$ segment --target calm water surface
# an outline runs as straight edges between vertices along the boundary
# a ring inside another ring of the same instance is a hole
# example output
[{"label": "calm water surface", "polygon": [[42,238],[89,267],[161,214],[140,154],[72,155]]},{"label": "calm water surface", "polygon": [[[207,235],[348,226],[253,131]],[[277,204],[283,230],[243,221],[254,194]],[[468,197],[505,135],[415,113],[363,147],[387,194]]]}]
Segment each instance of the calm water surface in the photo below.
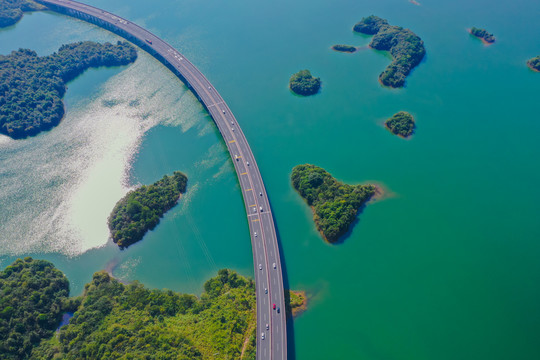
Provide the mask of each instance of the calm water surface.
[{"label": "calm water surface", "polygon": [[[421,2],[419,7],[405,0],[371,1],[193,1],[94,0],[88,1],[147,27],[183,52],[215,85],[237,116],[256,156],[272,200],[290,288],[308,290],[310,309],[295,321],[291,337],[291,359],[427,359],[540,359],[540,262],[540,165],[538,101],[540,74],[528,70],[524,61],[540,54],[540,2],[531,0],[497,3],[485,1]],[[203,282],[220,268],[229,266],[248,276],[253,275],[250,244],[239,187],[225,147],[207,114],[186,87],[153,58],[140,51],[138,61],[126,67],[91,69],[71,83],[65,98],[68,114],[59,127],[37,137],[17,142],[0,137],[0,265],[4,267],[17,257],[28,255],[51,260],[70,278],[73,294],[79,294],[93,272],[107,268],[124,281],[138,279],[149,286],[200,294]],[[288,183],[292,167],[303,162],[322,166],[342,181],[351,183],[376,182],[386,189],[386,198],[368,205],[343,245],[326,245],[314,229],[311,212]],[[142,242],[120,252],[107,238],[106,218],[115,202],[134,185],[150,183],[177,169],[189,176],[188,194]],[[372,13],[388,19],[390,23],[410,28],[426,41],[427,57],[408,79],[406,89],[382,89],[376,78],[389,62],[389,55],[364,48],[353,55],[329,50],[336,42],[365,47],[371,38],[351,33],[355,22]],[[46,56],[64,43],[78,40],[117,41],[117,37],[92,25],[49,12],[26,15],[16,26],[0,31],[0,53],[5,54],[22,46]],[[289,75],[306,67],[323,80],[322,93],[310,98],[294,97],[286,87]],[[418,131],[408,142],[388,134],[381,123],[400,109],[414,114]],[[498,42],[488,48],[465,32],[470,26],[484,27],[495,34]]]}]

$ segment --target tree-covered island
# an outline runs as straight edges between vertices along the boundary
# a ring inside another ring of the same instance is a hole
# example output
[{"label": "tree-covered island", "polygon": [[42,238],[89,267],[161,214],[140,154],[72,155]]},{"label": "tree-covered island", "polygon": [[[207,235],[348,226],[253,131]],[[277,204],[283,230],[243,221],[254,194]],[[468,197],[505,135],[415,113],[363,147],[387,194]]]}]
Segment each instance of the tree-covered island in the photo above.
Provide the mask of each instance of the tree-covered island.
[{"label": "tree-covered island", "polygon": [[341,44],[337,44],[337,45],[332,46],[332,49],[336,51],[343,52],[353,53],[356,52],[357,48],[353,46]]},{"label": "tree-covered island", "polygon": [[141,240],[147,231],[152,230],[156,227],[164,213],[176,205],[180,195],[185,192],[187,183],[187,177],[179,171],[175,171],[172,176],[165,175],[162,179],[149,186],[144,185],[127,193],[122,199],[118,201],[108,219],[108,225],[114,242],[122,249],[126,248],[132,244]]},{"label": "tree-covered island", "polygon": [[487,44],[491,44],[491,43],[495,42],[495,38],[493,34],[488,33],[485,29],[475,28],[477,27],[473,27],[469,30],[470,34],[478,38],[483,42]]},{"label": "tree-covered island", "polygon": [[28,12],[42,10],[46,9],[46,7],[35,2],[30,0],[2,0],[0,3],[0,28],[9,26],[13,25],[19,21],[22,17],[24,12]]},{"label": "tree-covered island", "polygon": [[406,138],[412,135],[415,128],[415,123],[412,115],[407,112],[401,111],[391,116],[393,117],[385,121],[385,125],[387,129],[391,131],[392,133],[401,137]]},{"label": "tree-covered island", "polygon": [[292,172],[291,178],[293,186],[306,201],[312,209],[314,213],[314,221],[318,230],[327,241],[334,243],[349,230],[350,225],[354,222],[359,211],[362,207],[378,191],[375,185],[349,185],[338,181],[322,168],[309,164],[295,166]]},{"label": "tree-covered island", "polygon": [[289,87],[294,93],[305,96],[316,94],[319,91],[321,84],[320,78],[316,78],[312,76],[309,70],[303,70],[291,76],[289,83]]},{"label": "tree-covered island", "polygon": [[415,34],[411,30],[396,26],[389,25],[387,20],[372,15],[364,18],[354,26],[353,31],[374,36],[369,45],[373,49],[389,51],[393,58],[392,63],[380,74],[379,79],[383,85],[395,88],[404,86],[406,78],[414,67],[420,64],[425,55],[425,48],[422,40]]},{"label": "tree-covered island", "polygon": [[305,291],[296,291],[285,289],[284,294],[286,308],[287,316],[291,317],[295,317],[307,310],[307,296]]},{"label": "tree-covered island", "polygon": [[134,47],[126,42],[119,42],[115,45],[108,43],[101,44],[89,41],[84,41],[61,46],[58,52],[47,56],[39,57],[36,52],[28,49],[20,49],[6,56],[0,55],[0,132],[15,139],[36,135],[42,131],[49,130],[60,122],[64,114],[64,106],[62,100],[66,90],[66,83],[81,74],[87,69],[91,67],[126,65],[136,60],[137,53]]},{"label": "tree-covered island", "polygon": [[527,64],[529,68],[535,71],[540,72],[540,56],[535,57],[527,61]]}]

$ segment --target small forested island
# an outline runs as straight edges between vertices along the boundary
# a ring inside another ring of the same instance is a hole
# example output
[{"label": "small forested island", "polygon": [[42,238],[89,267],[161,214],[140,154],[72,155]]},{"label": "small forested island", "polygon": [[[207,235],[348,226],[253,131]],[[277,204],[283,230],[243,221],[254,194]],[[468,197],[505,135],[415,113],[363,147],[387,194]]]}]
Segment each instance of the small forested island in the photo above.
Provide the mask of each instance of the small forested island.
[{"label": "small forested island", "polygon": [[482,40],[484,43],[489,44],[495,42],[495,38],[493,34],[488,33],[485,29],[475,28],[477,27],[472,27],[470,30],[470,34]]},{"label": "small forested island", "polygon": [[30,0],[2,0],[0,3],[0,28],[10,26],[18,22],[22,17],[24,12],[28,12],[42,10],[46,9],[46,7],[35,2]]},{"label": "small forested island", "polygon": [[155,228],[164,214],[176,204],[179,198],[180,194],[186,192],[187,177],[179,171],[175,171],[172,176],[165,175],[162,179],[149,186],[144,185],[136,189],[129,192],[122,199],[118,201],[108,219],[108,225],[114,242],[122,249],[126,248],[132,244],[141,240],[146,232]]},{"label": "small forested island", "polygon": [[61,46],[57,53],[39,58],[36,52],[28,49],[20,49],[6,56],[0,55],[0,132],[15,139],[25,138],[50,129],[58,124],[64,115],[64,108],[62,100],[66,90],[66,83],[81,74],[90,67],[126,65],[136,60],[137,53],[134,47],[126,42],[119,42],[115,45],[108,43],[101,44],[89,41],[84,41]]},{"label": "small forested island", "polygon": [[285,289],[284,294],[285,301],[287,314],[290,317],[296,317],[306,310],[307,310],[307,297],[305,291],[296,291]]},{"label": "small forested island", "polygon": [[527,63],[528,67],[535,71],[540,72],[540,56],[535,57],[527,61]]},{"label": "small forested island", "polygon": [[392,133],[401,137],[406,138],[412,135],[415,128],[415,123],[412,115],[404,111],[400,111],[394,115],[390,119],[386,120],[385,124],[386,128],[392,132]]},{"label": "small forested island", "polygon": [[336,51],[343,52],[347,52],[352,53],[356,51],[357,49],[356,47],[348,45],[341,44],[337,44],[337,45],[332,46],[332,49]]},{"label": "small forested island", "polygon": [[325,240],[334,243],[338,241],[340,237],[348,231],[350,226],[354,221],[360,208],[378,191],[375,185],[349,185],[338,181],[322,168],[309,164],[295,166],[292,172],[291,178],[293,186],[306,201],[312,209],[314,213],[314,220],[317,228]]},{"label": "small forested island", "polygon": [[291,76],[289,83],[289,87],[294,93],[305,96],[316,94],[319,91],[321,84],[320,78],[316,78],[312,76],[309,70],[303,70]]},{"label": "small forested island", "polygon": [[35,345],[39,343],[41,339],[52,337],[61,320],[63,311],[68,307],[69,283],[66,277],[49,262],[30,258],[16,260],[13,264],[0,271],[0,357],[7,360],[14,359],[27,359]]},{"label": "small forested island", "polygon": [[392,26],[388,24],[387,20],[372,15],[364,18],[354,26],[353,31],[374,36],[369,45],[373,49],[389,51],[393,58],[392,63],[380,74],[379,79],[383,85],[395,88],[404,86],[406,77],[411,71],[415,67],[419,64],[425,55],[425,48],[422,40],[415,34],[411,30],[396,26]]}]

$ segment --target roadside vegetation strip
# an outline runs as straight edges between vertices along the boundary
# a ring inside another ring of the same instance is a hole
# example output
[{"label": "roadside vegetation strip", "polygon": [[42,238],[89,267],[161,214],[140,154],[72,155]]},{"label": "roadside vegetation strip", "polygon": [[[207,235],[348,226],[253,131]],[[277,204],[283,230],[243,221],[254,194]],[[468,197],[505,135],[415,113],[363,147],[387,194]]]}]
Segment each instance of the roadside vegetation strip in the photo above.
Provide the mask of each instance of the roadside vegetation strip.
[{"label": "roadside vegetation strip", "polygon": [[358,212],[366,202],[372,198],[377,192],[377,187],[373,185],[350,185],[338,181],[322,168],[309,164],[297,165],[293,170],[291,176],[292,185],[305,200],[312,209],[314,214],[314,221],[318,230],[322,235],[324,239],[332,243],[337,242],[348,230],[356,218]]}]

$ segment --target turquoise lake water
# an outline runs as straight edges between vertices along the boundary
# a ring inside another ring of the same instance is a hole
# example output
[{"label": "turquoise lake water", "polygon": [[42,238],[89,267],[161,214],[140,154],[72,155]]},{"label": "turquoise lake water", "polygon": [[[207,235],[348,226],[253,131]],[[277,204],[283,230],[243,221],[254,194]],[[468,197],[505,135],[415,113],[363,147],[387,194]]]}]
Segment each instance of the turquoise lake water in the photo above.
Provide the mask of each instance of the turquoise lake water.
[{"label": "turquoise lake water", "polygon": [[[142,25],[175,46],[198,67],[218,89],[240,122],[259,164],[275,214],[290,288],[307,290],[310,309],[295,320],[291,330],[291,359],[429,360],[464,359],[540,359],[540,220],[540,121],[539,110],[540,74],[527,69],[525,61],[540,54],[540,2],[529,0],[500,3],[461,0],[450,2],[420,1],[420,7],[405,0],[371,1],[208,1],[176,0],[143,1],[97,0],[89,2]],[[0,267],[4,267],[20,256],[49,259],[70,278],[72,294],[80,294],[94,271],[108,268],[123,281],[139,280],[148,286],[200,294],[204,281],[225,266],[250,277],[253,273],[250,242],[240,190],[226,148],[209,116],[184,85],[152,57],[139,50],[139,59],[128,67],[91,69],[67,85],[65,119],[54,130],[20,142],[0,136]],[[290,186],[289,177],[294,165],[310,162],[324,168],[341,181],[352,183],[377,182],[387,191],[384,198],[369,204],[342,245],[326,245],[314,228],[311,211]],[[122,252],[108,239],[106,219],[115,202],[134,185],[151,183],[177,169],[189,175],[188,192],[143,241]],[[387,19],[392,24],[410,28],[425,41],[427,56],[408,78],[406,89],[383,89],[376,80],[390,60],[389,55],[364,48],[351,55],[329,50],[336,43],[366,46],[371,38],[351,32],[353,24],[371,13]],[[11,28],[0,30],[0,53],[5,54],[20,47],[35,49],[42,56],[53,52],[63,43],[82,40],[116,41],[118,37],[87,23],[52,13],[33,13]],[[292,95],[287,87],[289,75],[305,67],[322,80],[322,93],[305,99]],[[417,132],[409,141],[391,135],[381,124],[400,109],[414,114]],[[496,36],[496,43],[487,47],[466,32],[470,26],[483,27]]]}]

